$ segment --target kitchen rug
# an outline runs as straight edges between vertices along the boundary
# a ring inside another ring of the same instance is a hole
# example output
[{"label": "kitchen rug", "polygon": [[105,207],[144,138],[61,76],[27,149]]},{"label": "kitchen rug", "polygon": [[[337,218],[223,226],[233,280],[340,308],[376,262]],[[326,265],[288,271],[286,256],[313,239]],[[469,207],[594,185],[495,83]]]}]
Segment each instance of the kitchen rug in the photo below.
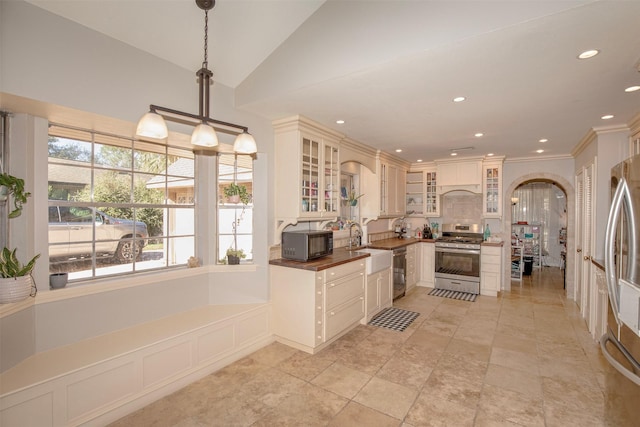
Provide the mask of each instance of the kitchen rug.
[{"label": "kitchen rug", "polygon": [[419,313],[396,308],[387,308],[374,317],[369,323],[369,325],[387,328],[390,329],[401,332],[405,330],[419,315]]},{"label": "kitchen rug", "polygon": [[428,295],[448,298],[466,301],[475,302],[477,295],[475,294],[458,291],[454,291],[443,289],[433,289]]}]

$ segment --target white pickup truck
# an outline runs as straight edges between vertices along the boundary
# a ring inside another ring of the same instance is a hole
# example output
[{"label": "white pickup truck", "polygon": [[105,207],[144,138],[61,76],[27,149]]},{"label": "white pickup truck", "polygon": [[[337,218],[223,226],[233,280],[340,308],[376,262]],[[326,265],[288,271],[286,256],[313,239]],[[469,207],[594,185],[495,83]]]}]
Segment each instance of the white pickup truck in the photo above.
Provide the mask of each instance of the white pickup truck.
[{"label": "white pickup truck", "polygon": [[69,206],[49,206],[49,258],[67,259],[91,256],[95,252],[97,256],[112,256],[119,262],[129,262],[140,257],[148,238],[147,225],[144,222],[115,218],[96,210],[94,216],[92,208]]}]

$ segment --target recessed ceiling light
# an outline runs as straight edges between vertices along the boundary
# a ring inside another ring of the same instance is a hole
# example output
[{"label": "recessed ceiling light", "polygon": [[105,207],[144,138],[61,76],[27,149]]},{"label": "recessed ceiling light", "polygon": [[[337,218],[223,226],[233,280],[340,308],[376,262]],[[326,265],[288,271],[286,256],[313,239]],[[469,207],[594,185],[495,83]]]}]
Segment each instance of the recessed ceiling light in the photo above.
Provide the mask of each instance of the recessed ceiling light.
[{"label": "recessed ceiling light", "polygon": [[398,153],[402,152],[402,149],[397,149],[394,151]]},{"label": "recessed ceiling light", "polygon": [[632,92],[640,90],[640,86],[631,86],[627,88],[626,87],[625,92]]},{"label": "recessed ceiling light", "polygon": [[612,119],[615,116],[610,114],[609,115],[605,115],[601,117],[601,119],[606,120]]},{"label": "recessed ceiling light", "polygon": [[457,153],[455,152],[453,152],[449,155],[453,156],[457,156]]},{"label": "recessed ceiling light", "polygon": [[494,156],[494,153],[488,153],[487,156]]},{"label": "recessed ceiling light", "polygon": [[343,120],[337,120],[336,123],[339,124],[343,124],[346,122]]},{"label": "recessed ceiling light", "polygon": [[595,49],[591,49],[583,52],[578,55],[578,59],[587,59],[591,58],[595,56],[599,53],[599,50]]},{"label": "recessed ceiling light", "polygon": [[417,162],[423,162],[423,160],[422,159],[418,159]]},{"label": "recessed ceiling light", "polygon": [[462,96],[461,96],[454,98],[453,101],[456,102],[461,102],[466,100],[466,98]]},{"label": "recessed ceiling light", "polygon": [[540,139],[539,142],[544,143],[548,142],[548,139],[544,138],[542,139]]},{"label": "recessed ceiling light", "polygon": [[539,154],[544,152],[544,150],[543,149],[540,149],[536,150],[536,154],[537,152]]},{"label": "recessed ceiling light", "polygon": [[480,132],[477,133],[476,132],[474,136],[477,137],[482,137],[484,134]]}]

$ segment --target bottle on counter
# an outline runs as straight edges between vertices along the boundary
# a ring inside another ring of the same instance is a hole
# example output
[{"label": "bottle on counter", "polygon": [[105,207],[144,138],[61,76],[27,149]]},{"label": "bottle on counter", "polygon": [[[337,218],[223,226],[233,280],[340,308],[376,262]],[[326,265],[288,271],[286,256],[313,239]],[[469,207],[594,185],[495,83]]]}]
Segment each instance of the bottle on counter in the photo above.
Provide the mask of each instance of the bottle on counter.
[{"label": "bottle on counter", "polygon": [[491,235],[490,227],[487,223],[484,230],[484,241],[487,241]]}]

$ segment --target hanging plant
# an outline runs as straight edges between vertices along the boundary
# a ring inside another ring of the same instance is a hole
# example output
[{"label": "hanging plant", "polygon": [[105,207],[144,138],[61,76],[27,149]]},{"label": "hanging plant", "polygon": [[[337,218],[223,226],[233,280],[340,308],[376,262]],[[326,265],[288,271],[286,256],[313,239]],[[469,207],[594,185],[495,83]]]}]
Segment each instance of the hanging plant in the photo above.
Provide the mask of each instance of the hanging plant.
[{"label": "hanging plant", "polygon": [[27,202],[27,198],[32,194],[29,192],[25,192],[25,184],[24,180],[5,173],[0,173],[0,198],[4,197],[5,201],[7,197],[13,196],[14,209],[9,214],[9,218],[15,218],[21,215],[23,204]]},{"label": "hanging plant", "polygon": [[240,184],[232,183],[225,187],[224,188],[224,194],[231,203],[236,203],[241,202],[246,205],[250,204],[251,198],[251,194],[247,190],[246,186]]}]

